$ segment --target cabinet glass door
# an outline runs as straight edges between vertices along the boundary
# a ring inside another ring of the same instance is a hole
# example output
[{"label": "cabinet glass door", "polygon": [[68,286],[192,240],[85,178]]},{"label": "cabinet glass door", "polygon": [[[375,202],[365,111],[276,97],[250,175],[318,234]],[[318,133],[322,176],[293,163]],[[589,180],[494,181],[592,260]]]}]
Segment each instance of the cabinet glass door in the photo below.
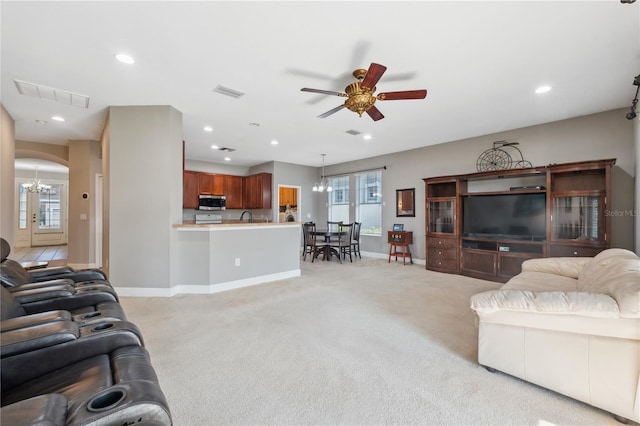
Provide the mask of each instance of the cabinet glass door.
[{"label": "cabinet glass door", "polygon": [[454,220],[455,202],[452,200],[445,200],[441,201],[429,201],[429,232],[434,233],[441,233],[454,234]]},{"label": "cabinet glass door", "polygon": [[558,240],[590,241],[595,242],[603,240],[602,212],[603,204],[601,196],[572,196],[568,197],[560,197],[554,198],[553,233],[553,239]]}]

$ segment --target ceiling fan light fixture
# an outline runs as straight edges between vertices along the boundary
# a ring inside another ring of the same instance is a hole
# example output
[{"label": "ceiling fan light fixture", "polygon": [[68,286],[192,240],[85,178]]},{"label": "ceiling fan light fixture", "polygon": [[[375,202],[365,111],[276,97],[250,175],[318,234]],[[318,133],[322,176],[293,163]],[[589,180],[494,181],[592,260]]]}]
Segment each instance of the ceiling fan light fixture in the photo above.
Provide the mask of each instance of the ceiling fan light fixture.
[{"label": "ceiling fan light fixture", "polygon": [[364,112],[368,113],[372,120],[377,121],[385,117],[374,105],[377,100],[395,100],[418,99],[424,99],[427,93],[426,89],[418,90],[388,92],[375,95],[376,85],[386,70],[385,66],[372,62],[368,69],[357,69],[352,74],[359,80],[350,84],[345,88],[345,93],[326,90],[307,88],[302,88],[301,91],[344,97],[348,99],[342,104],[318,116],[318,118],[325,118],[335,113],[344,108],[357,113],[361,117]]}]

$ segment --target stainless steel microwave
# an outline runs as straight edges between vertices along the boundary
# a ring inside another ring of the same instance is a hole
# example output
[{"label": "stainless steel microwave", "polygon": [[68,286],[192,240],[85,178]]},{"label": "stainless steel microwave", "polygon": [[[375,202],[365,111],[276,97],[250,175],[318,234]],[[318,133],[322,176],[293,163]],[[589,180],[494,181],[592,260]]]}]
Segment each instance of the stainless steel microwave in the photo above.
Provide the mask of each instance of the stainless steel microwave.
[{"label": "stainless steel microwave", "polygon": [[223,195],[214,195],[201,194],[199,197],[199,203],[198,210],[226,210],[226,197]]}]

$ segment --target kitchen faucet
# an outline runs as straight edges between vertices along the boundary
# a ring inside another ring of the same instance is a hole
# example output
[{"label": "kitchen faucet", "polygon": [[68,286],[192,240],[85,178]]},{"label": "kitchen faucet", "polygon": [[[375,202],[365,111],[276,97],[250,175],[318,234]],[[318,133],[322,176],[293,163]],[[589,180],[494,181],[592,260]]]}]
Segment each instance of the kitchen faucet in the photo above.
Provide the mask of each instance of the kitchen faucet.
[{"label": "kitchen faucet", "polygon": [[249,223],[252,223],[253,219],[253,216],[251,211],[250,210],[246,210],[244,211],[243,211],[240,217],[241,222],[242,221],[246,212],[247,213],[249,214]]}]

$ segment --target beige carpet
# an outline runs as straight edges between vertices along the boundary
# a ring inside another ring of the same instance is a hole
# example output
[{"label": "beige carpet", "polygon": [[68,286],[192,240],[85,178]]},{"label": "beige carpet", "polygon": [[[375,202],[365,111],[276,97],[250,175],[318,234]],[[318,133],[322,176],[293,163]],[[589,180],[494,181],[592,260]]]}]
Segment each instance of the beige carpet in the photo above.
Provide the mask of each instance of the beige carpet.
[{"label": "beige carpet", "polygon": [[477,331],[468,298],[474,293],[499,287],[499,284],[457,276],[426,271],[423,266],[391,263],[378,259],[363,259],[341,265],[336,262],[302,262],[302,277],[209,295],[183,295],[170,298],[123,298],[122,303],[131,321],[137,324],[141,329],[177,426],[222,425],[299,425],[330,424],[353,425],[509,424],[524,425],[573,424],[588,425],[617,424],[608,413],[501,373],[492,374],[476,364]]}]

